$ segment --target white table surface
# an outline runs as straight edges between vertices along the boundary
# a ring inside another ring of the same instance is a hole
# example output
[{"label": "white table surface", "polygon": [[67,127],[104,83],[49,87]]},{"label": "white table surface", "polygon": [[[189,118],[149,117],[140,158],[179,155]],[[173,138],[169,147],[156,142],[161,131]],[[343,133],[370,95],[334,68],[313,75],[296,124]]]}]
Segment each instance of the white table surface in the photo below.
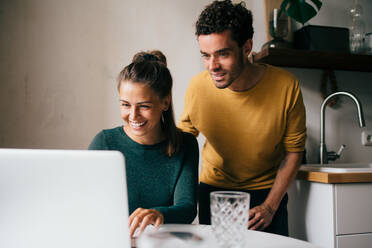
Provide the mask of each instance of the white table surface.
[{"label": "white table surface", "polygon": [[[279,235],[264,232],[247,230],[243,247],[252,248],[299,248],[319,248],[319,246],[314,245],[304,241]],[[210,225],[163,225],[158,231],[186,232],[190,232],[199,236],[203,238],[202,242],[196,242],[192,243],[192,241],[182,240],[175,238],[170,241],[168,239],[167,242],[166,247],[175,247],[179,248],[188,247],[206,247],[211,248],[218,247],[217,241],[213,234],[212,229]],[[148,235],[146,237],[146,231],[142,238],[141,236],[137,243],[137,247],[140,248],[155,247],[159,248],[159,244],[154,244],[154,241],[149,242]],[[165,247],[163,243],[161,243],[162,247]],[[152,232],[150,229],[148,233]],[[164,242],[164,240],[160,241]]]}]

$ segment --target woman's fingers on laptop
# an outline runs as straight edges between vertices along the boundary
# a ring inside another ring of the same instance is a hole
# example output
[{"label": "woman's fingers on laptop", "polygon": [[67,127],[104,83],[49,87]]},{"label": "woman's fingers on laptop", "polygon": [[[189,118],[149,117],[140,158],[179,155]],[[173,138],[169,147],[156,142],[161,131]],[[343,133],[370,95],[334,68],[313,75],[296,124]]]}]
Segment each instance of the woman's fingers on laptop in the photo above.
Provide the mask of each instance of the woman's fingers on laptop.
[{"label": "woman's fingers on laptop", "polygon": [[134,221],[135,217],[137,217],[139,213],[143,210],[145,210],[141,208],[137,208],[129,217],[129,226],[131,226],[133,221]]},{"label": "woman's fingers on laptop", "polygon": [[160,226],[162,223],[163,225],[164,219],[163,215],[162,215],[158,217],[157,218],[154,225],[156,227]]},{"label": "woman's fingers on laptop", "polygon": [[130,237],[133,237],[133,235],[140,223],[140,222],[139,218],[135,217],[131,223],[130,226],[129,231],[130,233]]},{"label": "woman's fingers on laptop", "polygon": [[[139,228],[138,236],[139,235],[140,235],[149,224],[154,224],[156,221],[157,217],[156,217],[152,214],[148,214],[150,215],[146,215],[143,219]],[[155,221],[154,219],[155,217]]]},{"label": "woman's fingers on laptop", "polygon": [[158,211],[154,209],[148,209],[138,208],[133,212],[129,218],[130,232],[130,236],[132,237],[138,227],[137,235],[140,235],[146,227],[150,224],[154,224],[155,226],[156,227],[163,223],[164,219],[163,215]]}]

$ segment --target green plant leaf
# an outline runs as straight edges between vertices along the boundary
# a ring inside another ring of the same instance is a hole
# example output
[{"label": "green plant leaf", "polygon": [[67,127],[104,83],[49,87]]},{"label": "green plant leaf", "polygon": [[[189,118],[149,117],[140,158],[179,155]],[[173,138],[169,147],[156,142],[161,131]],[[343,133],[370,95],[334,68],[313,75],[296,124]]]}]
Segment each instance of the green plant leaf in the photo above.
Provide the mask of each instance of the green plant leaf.
[{"label": "green plant leaf", "polygon": [[299,22],[303,24],[304,24],[309,20],[314,17],[317,13],[316,11],[312,6],[305,2],[301,3],[298,2],[296,3],[293,2],[286,11],[287,15]]},{"label": "green plant leaf", "polygon": [[280,17],[283,12],[286,12],[286,9],[289,2],[289,0],[283,0],[283,2],[281,4],[278,15]]},{"label": "green plant leaf", "polygon": [[[307,3],[306,4],[306,0],[283,0],[283,1],[280,7],[279,15],[279,17],[282,12],[284,12],[290,17],[298,22],[304,24],[309,20],[314,17],[317,13],[316,9],[311,5]],[[322,4],[319,0],[309,0],[314,3],[318,10],[321,8]]]}]

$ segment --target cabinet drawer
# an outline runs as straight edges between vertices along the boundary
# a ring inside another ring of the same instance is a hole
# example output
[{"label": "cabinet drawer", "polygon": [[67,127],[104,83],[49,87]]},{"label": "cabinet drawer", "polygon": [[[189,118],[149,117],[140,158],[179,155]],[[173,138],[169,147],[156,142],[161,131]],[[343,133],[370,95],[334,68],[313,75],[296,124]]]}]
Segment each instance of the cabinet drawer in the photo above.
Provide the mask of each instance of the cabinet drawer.
[{"label": "cabinet drawer", "polygon": [[[351,184],[335,184],[335,200],[336,230],[336,235],[345,234],[372,233],[372,183],[355,183]],[[371,247],[371,241],[369,248]]]},{"label": "cabinet drawer", "polygon": [[336,239],[337,244],[337,248],[371,248],[372,244],[372,233],[368,234],[363,234],[349,235],[337,236]]}]

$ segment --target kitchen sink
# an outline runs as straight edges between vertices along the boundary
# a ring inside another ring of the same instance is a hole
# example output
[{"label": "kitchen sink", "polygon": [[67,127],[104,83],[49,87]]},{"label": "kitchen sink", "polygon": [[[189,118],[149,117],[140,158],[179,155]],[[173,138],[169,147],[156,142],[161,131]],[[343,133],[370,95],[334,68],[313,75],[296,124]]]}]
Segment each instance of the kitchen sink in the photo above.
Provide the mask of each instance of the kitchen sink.
[{"label": "kitchen sink", "polygon": [[343,164],[322,164],[324,165],[318,164],[310,164],[302,165],[300,169],[302,171],[326,172],[333,173],[357,172],[372,172],[372,163],[345,163]]}]

